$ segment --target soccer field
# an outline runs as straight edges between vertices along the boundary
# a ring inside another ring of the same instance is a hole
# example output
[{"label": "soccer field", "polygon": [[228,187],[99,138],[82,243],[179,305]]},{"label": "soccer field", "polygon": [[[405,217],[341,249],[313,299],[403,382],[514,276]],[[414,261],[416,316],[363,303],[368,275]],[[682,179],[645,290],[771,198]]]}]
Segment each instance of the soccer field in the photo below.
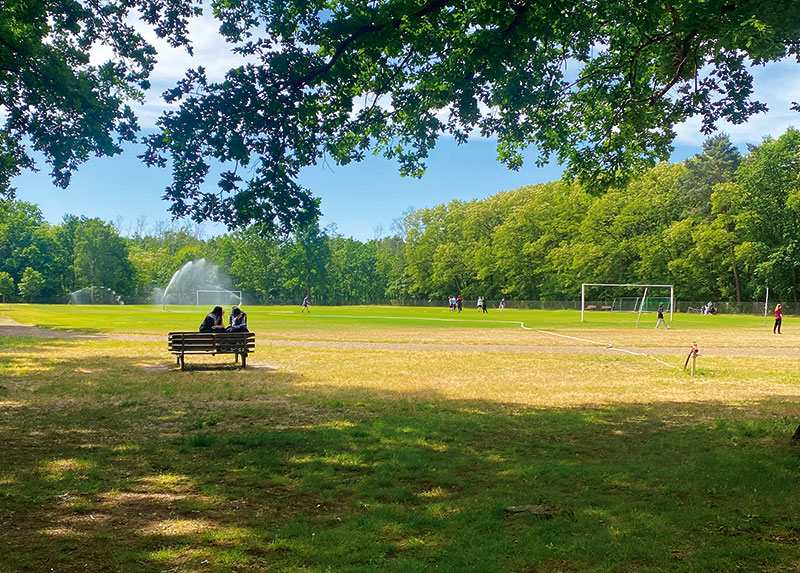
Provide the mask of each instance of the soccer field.
[{"label": "soccer field", "polygon": [[[257,334],[257,349],[250,361],[251,367],[305,373],[306,387],[355,394],[373,389],[400,398],[423,395],[484,400],[544,406],[675,400],[760,399],[774,394],[794,396],[798,373],[791,366],[798,356],[800,332],[793,332],[790,321],[778,337],[761,318],[749,316],[710,316],[676,314],[670,330],[654,329],[655,315],[643,313],[637,329],[636,313],[589,312],[583,324],[577,311],[494,310],[484,314],[472,308],[456,314],[445,308],[384,307],[312,307],[310,314],[297,307],[246,307],[250,329]],[[140,368],[173,368],[164,344],[167,331],[195,331],[208,310],[204,307],[100,306],[43,306],[12,305],[2,315],[16,322],[38,326],[32,335],[68,336],[89,345],[117,344],[119,353],[137,357]],[[189,367],[204,368],[228,364],[225,357],[192,357],[188,361]],[[683,370],[693,342],[700,348],[695,379],[690,379]]]},{"label": "soccer field", "polygon": [[[760,317],[676,315],[669,331],[654,329],[655,315],[644,314],[637,330],[635,314],[591,313],[583,324],[578,311],[449,312],[447,308],[339,307],[244,307],[258,342],[246,370],[234,369],[231,356],[187,357],[187,372],[181,372],[166,349],[167,331],[196,330],[208,309],[196,307],[60,306],[4,305],[0,315],[0,570],[239,571],[425,571],[788,570],[800,564],[795,521],[800,508],[800,472],[791,436],[797,425],[800,377],[796,363],[800,340],[788,316],[780,337]],[[700,348],[695,378],[682,368],[692,342]],[[526,505],[535,509],[514,515],[505,508]]]}]

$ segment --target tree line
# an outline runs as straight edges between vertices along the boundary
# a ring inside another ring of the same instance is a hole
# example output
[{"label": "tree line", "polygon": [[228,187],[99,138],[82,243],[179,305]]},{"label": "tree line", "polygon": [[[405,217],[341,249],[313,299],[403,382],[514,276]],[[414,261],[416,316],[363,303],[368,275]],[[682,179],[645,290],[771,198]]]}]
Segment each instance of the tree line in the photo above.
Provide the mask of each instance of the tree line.
[{"label": "tree line", "polygon": [[154,287],[164,287],[183,264],[203,257],[229,272],[234,288],[245,291],[247,301],[270,303],[298,301],[308,293],[318,303],[346,304],[377,303],[393,300],[444,299],[451,295],[516,300],[574,300],[582,282],[675,284],[678,297],[684,300],[726,300],[740,302],[762,298],[768,286],[774,299],[797,302],[800,257],[800,131],[790,128],[783,136],[750,147],[743,156],[723,134],[706,140],[701,153],[681,163],[663,163],[643,172],[624,185],[597,196],[577,182],[558,181],[495,194],[485,200],[458,201],[409,212],[393,224],[391,236],[359,241],[312,223],[283,236],[258,226],[204,240],[189,228],[164,228],[123,237],[112,223],[68,214],[59,225],[47,224],[37,206],[15,200],[0,203],[0,294],[10,300],[57,300],[73,290],[90,285],[103,285],[132,302],[147,302]]}]

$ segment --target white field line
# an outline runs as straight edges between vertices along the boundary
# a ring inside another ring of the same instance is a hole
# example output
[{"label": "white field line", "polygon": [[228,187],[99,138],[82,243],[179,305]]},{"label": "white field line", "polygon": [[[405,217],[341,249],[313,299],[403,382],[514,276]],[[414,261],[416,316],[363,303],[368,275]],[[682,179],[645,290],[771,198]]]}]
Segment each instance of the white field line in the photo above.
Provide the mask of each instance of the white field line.
[{"label": "white field line", "polygon": [[453,322],[479,322],[484,323],[489,322],[503,324],[515,324],[528,331],[533,331],[549,335],[602,346],[606,349],[625,353],[636,356],[646,357],[672,369],[682,370],[678,367],[670,364],[650,355],[614,347],[612,343],[595,341],[528,327],[521,321],[503,321],[497,320],[463,319],[424,317],[371,316],[341,315],[332,315],[316,314],[315,316],[330,318],[353,318],[405,320],[419,320]]},{"label": "white field line", "polygon": [[592,344],[604,346],[608,350],[616,351],[638,356],[647,357],[666,366],[678,370],[682,370],[677,367],[645,353],[634,352],[629,350],[614,347],[613,344],[589,340],[570,336],[537,329],[536,331],[544,334],[576,340],[584,342],[588,342]]}]

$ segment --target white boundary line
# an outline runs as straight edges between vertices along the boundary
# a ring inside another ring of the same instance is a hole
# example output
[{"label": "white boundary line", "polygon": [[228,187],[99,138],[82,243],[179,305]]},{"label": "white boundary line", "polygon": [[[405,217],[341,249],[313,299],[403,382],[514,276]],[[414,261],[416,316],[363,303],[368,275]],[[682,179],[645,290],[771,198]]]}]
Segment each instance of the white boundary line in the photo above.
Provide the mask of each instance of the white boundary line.
[{"label": "white boundary line", "polygon": [[648,354],[635,352],[621,348],[616,348],[611,343],[595,341],[528,327],[521,321],[506,321],[492,320],[470,319],[462,319],[427,317],[408,317],[386,316],[367,316],[345,315],[333,315],[315,314],[314,316],[329,318],[354,318],[406,320],[420,320],[454,322],[479,322],[484,323],[489,322],[503,324],[515,324],[520,326],[524,330],[537,332],[549,335],[602,346],[608,350],[621,352],[636,356],[646,357],[672,369],[682,370],[677,367]]}]

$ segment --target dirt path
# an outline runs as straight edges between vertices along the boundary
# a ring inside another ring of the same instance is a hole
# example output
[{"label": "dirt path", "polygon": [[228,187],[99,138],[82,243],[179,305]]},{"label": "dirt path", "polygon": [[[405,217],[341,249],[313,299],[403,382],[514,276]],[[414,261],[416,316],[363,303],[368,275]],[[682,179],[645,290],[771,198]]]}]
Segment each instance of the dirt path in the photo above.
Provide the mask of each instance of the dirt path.
[{"label": "dirt path", "polygon": [[43,329],[30,325],[23,324],[4,317],[0,316],[0,336],[6,337],[10,336],[15,337],[45,338],[50,339],[94,339],[103,338],[103,335],[92,334],[88,334],[72,331],[63,331]]},{"label": "dirt path", "polygon": [[[334,341],[316,340],[281,340],[259,339],[258,346],[378,350],[416,352],[452,352],[546,354],[603,354],[614,351],[605,346],[577,342],[573,345],[526,345],[446,343],[381,342]],[[58,339],[106,339],[129,342],[165,342],[164,335],[115,333],[111,334],[86,334],[78,332],[41,329],[31,325],[25,325],[0,316],[0,336]],[[729,347],[725,348],[701,348],[701,354],[719,356],[768,356],[793,357],[800,356],[800,348],[740,347]],[[681,347],[620,347],[619,350],[642,354],[661,356],[685,356],[688,349]]]}]

